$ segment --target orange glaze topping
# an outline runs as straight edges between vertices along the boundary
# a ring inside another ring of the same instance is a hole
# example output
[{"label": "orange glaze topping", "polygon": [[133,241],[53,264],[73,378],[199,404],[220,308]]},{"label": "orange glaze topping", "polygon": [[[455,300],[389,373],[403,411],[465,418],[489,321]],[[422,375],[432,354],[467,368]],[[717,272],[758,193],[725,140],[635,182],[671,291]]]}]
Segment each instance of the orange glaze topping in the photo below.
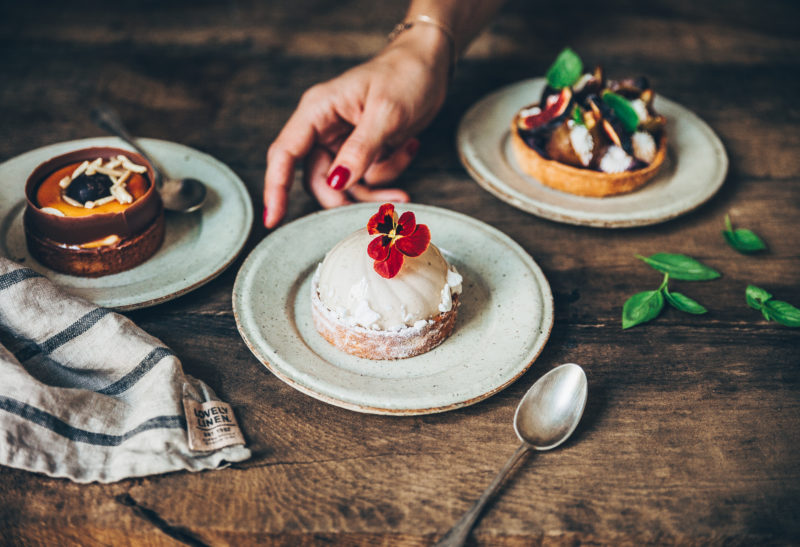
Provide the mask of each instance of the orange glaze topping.
[{"label": "orange glaze topping", "polygon": [[[123,211],[132,204],[122,204],[115,200],[105,204],[91,209],[74,206],[64,201],[61,196],[62,189],[59,185],[60,180],[71,175],[82,162],[77,162],[61,168],[50,174],[40,185],[36,191],[36,198],[37,204],[40,208],[49,207],[59,210],[66,216],[75,217],[107,213],[118,213]],[[125,183],[127,191],[132,195],[134,202],[146,193],[150,183],[142,174],[132,173]]]}]

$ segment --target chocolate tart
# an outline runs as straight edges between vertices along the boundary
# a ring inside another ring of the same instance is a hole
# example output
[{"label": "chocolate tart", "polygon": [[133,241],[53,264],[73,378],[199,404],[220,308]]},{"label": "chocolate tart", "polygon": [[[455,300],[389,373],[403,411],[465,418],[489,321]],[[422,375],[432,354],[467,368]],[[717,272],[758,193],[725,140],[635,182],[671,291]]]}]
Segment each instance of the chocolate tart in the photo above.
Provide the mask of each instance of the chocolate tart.
[{"label": "chocolate tart", "polygon": [[[161,198],[155,187],[155,173],[151,165],[140,155],[130,151],[111,147],[96,147],[78,150],[50,159],[37,167],[29,177],[25,185],[27,206],[24,215],[24,226],[28,250],[39,262],[56,271],[77,276],[98,277],[131,269],[150,258],[163,243],[165,230],[164,212]],[[59,208],[68,211],[61,216],[42,211],[55,203],[41,204],[39,195],[57,196],[52,184],[58,184],[59,172],[75,164],[102,158],[108,160],[123,155],[137,165],[146,167],[146,172],[131,177],[133,199],[131,203],[115,203],[89,210],[71,207],[66,203],[58,203]]]},{"label": "chocolate tart", "polygon": [[667,141],[665,131],[660,137],[656,154],[653,162],[643,168],[617,173],[606,173],[589,169],[576,167],[543,157],[535,150],[526,144],[519,134],[519,113],[511,122],[511,143],[515,158],[522,171],[545,185],[560,191],[586,197],[604,197],[632,192],[642,187],[655,176],[666,158]]}]

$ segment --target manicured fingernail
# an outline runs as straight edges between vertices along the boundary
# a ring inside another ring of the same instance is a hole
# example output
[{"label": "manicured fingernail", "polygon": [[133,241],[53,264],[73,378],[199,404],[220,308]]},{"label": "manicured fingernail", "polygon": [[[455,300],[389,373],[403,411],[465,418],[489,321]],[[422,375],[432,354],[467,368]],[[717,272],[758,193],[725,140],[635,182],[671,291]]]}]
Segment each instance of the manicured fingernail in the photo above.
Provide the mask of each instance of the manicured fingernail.
[{"label": "manicured fingernail", "polygon": [[340,165],[338,166],[332,171],[327,180],[327,184],[332,188],[336,190],[342,190],[347,183],[349,179],[351,174],[349,169],[345,167]]},{"label": "manicured fingernail", "polygon": [[408,155],[413,156],[416,154],[419,149],[420,144],[420,140],[412,139],[414,140],[410,140],[406,146],[406,151]]},{"label": "manicured fingernail", "polygon": [[263,224],[266,228],[267,220],[267,214],[268,212],[266,206],[263,211]]}]

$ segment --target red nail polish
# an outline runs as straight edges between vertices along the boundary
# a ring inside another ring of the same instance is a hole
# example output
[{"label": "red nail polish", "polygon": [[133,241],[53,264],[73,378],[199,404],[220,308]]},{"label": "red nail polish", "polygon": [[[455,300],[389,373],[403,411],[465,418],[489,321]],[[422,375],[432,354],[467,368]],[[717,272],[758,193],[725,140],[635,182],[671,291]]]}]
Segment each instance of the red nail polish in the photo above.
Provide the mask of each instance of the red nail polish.
[{"label": "red nail polish", "polygon": [[267,218],[267,208],[265,207],[263,211],[263,224],[266,228]]},{"label": "red nail polish", "polygon": [[417,153],[418,150],[421,142],[415,139],[410,141],[409,141],[407,145],[406,146],[406,151],[408,155],[413,156]]},{"label": "red nail polish", "polygon": [[342,190],[347,183],[349,179],[351,174],[349,169],[345,167],[340,165],[335,168],[329,176],[327,180],[327,184],[332,188],[336,190]]}]

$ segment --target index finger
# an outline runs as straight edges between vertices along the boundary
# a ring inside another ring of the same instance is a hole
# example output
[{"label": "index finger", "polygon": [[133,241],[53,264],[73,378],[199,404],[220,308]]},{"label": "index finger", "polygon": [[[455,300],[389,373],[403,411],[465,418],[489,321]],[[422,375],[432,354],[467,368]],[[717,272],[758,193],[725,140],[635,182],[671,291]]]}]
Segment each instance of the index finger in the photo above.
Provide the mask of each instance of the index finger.
[{"label": "index finger", "polygon": [[267,228],[271,228],[278,224],[285,214],[288,194],[294,175],[295,162],[309,153],[315,141],[316,131],[313,125],[308,122],[299,107],[292,115],[276,139],[268,149],[263,198],[265,209],[264,223]]}]

